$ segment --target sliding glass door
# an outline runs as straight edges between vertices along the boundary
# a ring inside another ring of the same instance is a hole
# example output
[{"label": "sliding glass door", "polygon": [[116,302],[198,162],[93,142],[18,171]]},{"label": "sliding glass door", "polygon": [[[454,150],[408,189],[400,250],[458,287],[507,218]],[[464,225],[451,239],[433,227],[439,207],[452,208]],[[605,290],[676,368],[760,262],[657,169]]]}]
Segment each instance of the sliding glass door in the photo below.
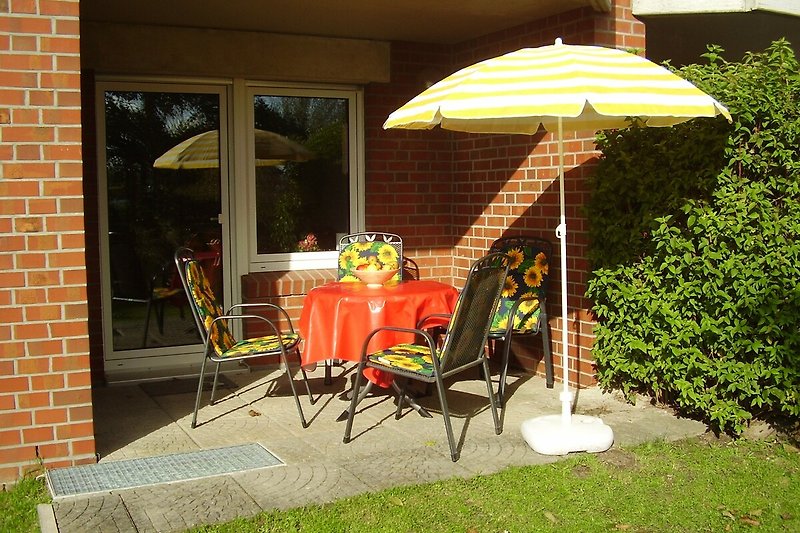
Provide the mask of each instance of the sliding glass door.
[{"label": "sliding glass door", "polygon": [[189,246],[201,257],[220,300],[226,292],[224,269],[223,184],[227,176],[227,130],[225,118],[225,87],[174,86],[139,83],[99,83],[98,90],[100,196],[104,317],[104,339],[106,360],[138,358],[196,352],[200,340],[173,262],[173,254],[179,246]]}]

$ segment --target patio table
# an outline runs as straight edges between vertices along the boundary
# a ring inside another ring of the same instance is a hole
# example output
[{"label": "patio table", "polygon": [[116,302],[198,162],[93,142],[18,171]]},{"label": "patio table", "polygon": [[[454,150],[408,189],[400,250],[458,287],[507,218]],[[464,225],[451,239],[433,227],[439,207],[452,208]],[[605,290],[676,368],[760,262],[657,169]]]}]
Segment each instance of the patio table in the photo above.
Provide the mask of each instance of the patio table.
[{"label": "patio table", "polygon": [[[432,314],[452,314],[460,293],[453,286],[432,280],[410,280],[400,282],[390,281],[379,287],[371,287],[359,282],[332,282],[312,289],[305,298],[298,327],[303,341],[301,353],[301,364],[305,366],[333,359],[345,360],[359,363],[364,341],[369,333],[379,327],[388,326],[415,328],[421,319]],[[377,351],[401,343],[414,342],[414,334],[391,331],[381,331],[370,340],[368,352]],[[393,387],[398,393],[402,393],[390,374],[369,368],[363,371],[369,382],[362,390],[359,401],[364,398],[374,384],[384,388]],[[409,405],[422,416],[431,416],[409,396],[405,395]],[[326,366],[325,384],[330,383],[330,367]],[[339,416],[339,420],[347,419],[346,411]]]},{"label": "patio table", "polygon": [[[371,287],[359,282],[333,282],[312,289],[305,298],[298,326],[301,335],[304,340],[301,359],[304,366],[331,359],[340,359],[355,362],[359,361],[364,340],[371,331],[379,327],[390,326],[414,328],[420,319],[428,315],[453,312],[459,293],[453,286],[432,280],[411,280],[402,282],[392,281],[378,287]],[[385,331],[374,336],[369,345],[369,351],[376,351],[396,344],[414,342],[413,334]]]}]

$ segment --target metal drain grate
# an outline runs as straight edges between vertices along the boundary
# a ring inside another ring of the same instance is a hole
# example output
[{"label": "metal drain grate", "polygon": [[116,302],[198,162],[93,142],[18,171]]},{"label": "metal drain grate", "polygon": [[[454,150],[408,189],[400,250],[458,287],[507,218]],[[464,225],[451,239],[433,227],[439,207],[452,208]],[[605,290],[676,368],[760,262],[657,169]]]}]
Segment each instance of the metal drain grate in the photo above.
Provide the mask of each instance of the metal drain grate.
[{"label": "metal drain grate", "polygon": [[47,474],[48,485],[53,498],[131,488],[162,483],[195,479],[260,468],[282,465],[285,464],[260,444],[250,444],[193,452],[111,462],[49,470]]}]

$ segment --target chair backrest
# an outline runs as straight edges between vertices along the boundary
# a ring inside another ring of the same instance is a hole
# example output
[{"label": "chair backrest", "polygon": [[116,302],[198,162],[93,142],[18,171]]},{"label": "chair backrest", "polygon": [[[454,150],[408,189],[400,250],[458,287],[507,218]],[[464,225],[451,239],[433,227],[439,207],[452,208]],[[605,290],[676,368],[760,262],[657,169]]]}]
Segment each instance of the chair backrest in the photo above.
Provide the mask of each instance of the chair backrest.
[{"label": "chair backrest", "polygon": [[508,270],[508,257],[500,253],[494,253],[481,258],[473,264],[463,289],[460,294],[445,337],[440,354],[441,372],[447,372],[479,360],[484,353],[492,318],[496,309]]},{"label": "chair backrest", "polygon": [[532,332],[538,330],[541,311],[541,303],[545,303],[549,279],[549,263],[552,252],[552,244],[545,239],[525,236],[499,238],[490,246],[490,253],[503,253],[509,255],[509,270],[498,307],[492,322],[492,330],[506,330],[512,309],[521,297],[536,299],[521,302],[517,308],[513,318],[513,330],[520,332]]},{"label": "chair backrest", "polygon": [[397,274],[391,279],[399,281],[403,279],[402,259],[403,255],[403,248],[401,236],[393,233],[379,232],[361,232],[343,236],[339,241],[338,250],[338,273],[337,280],[342,281],[359,281],[351,272],[361,265],[373,263],[384,269],[398,269]]},{"label": "chair backrest", "polygon": [[190,303],[190,307],[203,342],[211,344],[218,356],[234,345],[236,341],[230,331],[226,319],[211,323],[217,318],[223,315],[223,309],[213,292],[211,285],[199,260],[195,259],[193,251],[188,248],[179,248],[175,253],[175,262],[183,288]]},{"label": "chair backrest", "polygon": [[404,256],[402,256],[402,279],[409,280],[420,280],[420,272],[418,264],[412,259]]}]

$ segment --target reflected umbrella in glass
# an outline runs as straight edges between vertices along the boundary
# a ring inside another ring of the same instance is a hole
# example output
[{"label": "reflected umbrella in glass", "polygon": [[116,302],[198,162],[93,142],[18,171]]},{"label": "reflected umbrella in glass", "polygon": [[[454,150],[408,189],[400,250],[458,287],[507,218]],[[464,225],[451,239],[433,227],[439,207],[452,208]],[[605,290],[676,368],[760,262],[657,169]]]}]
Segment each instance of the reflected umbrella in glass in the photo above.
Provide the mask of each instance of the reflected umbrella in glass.
[{"label": "reflected umbrella in glass", "polygon": [[[164,169],[206,169],[219,167],[219,130],[209,130],[185,140],[171,148],[154,161],[153,167]],[[254,129],[256,166],[273,166],[282,164],[288,161],[308,161],[314,157],[314,153],[295,141],[276,133],[264,130]]]}]

